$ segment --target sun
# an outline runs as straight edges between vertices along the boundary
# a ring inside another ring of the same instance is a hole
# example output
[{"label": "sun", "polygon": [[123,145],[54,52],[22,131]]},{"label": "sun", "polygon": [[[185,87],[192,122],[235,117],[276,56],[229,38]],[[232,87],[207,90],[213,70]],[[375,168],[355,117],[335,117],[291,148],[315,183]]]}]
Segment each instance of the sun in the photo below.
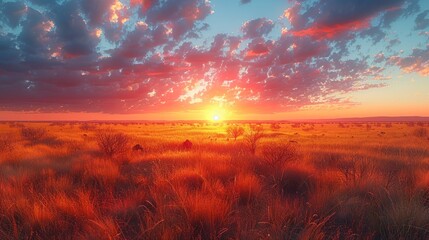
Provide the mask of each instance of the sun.
[{"label": "sun", "polygon": [[230,118],[230,114],[229,113],[226,109],[222,107],[218,107],[214,106],[215,107],[209,107],[204,110],[205,114],[205,118],[207,121],[216,122],[221,122],[225,121]]}]

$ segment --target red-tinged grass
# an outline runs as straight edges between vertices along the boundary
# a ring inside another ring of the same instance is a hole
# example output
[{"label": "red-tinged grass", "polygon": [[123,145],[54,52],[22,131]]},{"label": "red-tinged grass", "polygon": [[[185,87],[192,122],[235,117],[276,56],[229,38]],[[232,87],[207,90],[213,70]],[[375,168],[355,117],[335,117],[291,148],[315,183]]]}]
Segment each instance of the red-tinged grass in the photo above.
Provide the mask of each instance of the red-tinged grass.
[{"label": "red-tinged grass", "polygon": [[210,239],[216,239],[220,238],[225,239],[227,235],[231,234],[234,230],[234,225],[230,223],[232,216],[232,210],[231,201],[226,198],[220,198],[216,196],[207,194],[196,193],[187,196],[184,200],[184,204],[187,220],[192,227],[193,231],[193,238]]},{"label": "red-tinged grass", "polygon": [[[271,128],[269,124],[261,124],[263,132],[252,147],[249,141],[249,132],[235,141],[227,138],[228,124],[199,124],[171,123],[122,124],[88,123],[81,129],[77,123],[65,124],[25,123],[26,124],[0,125],[0,129],[11,138],[5,138],[14,148],[0,151],[0,239],[425,239],[429,238],[428,201],[429,141],[412,133],[415,129],[428,127],[421,124],[409,128],[402,124],[349,124],[283,124]],[[116,155],[103,154],[97,142],[97,133],[107,131],[129,136],[129,146]],[[46,135],[37,140],[19,137],[23,128],[45,129]],[[183,152],[179,147],[186,138],[193,142],[193,148]],[[130,146],[139,143],[145,151],[132,152]],[[237,124],[244,129],[251,131],[247,124]]]},{"label": "red-tinged grass", "polygon": [[120,175],[120,171],[119,167],[117,163],[108,159],[92,158],[80,163],[74,164],[73,171],[77,174],[76,178],[80,178],[82,179],[74,179],[83,181],[86,184],[97,186],[106,186],[111,185],[118,179]]},{"label": "red-tinged grass", "polygon": [[256,200],[257,200],[260,195],[262,190],[262,186],[259,179],[255,176],[252,174],[240,174],[235,178],[234,185],[234,192],[237,194],[239,203],[240,204],[246,205]]},{"label": "red-tinged grass", "polygon": [[[204,165],[204,172],[208,179],[209,179],[213,181],[218,180],[225,184],[227,184],[234,181],[234,179],[236,175],[239,170],[237,166],[229,161],[221,161],[219,162],[212,162],[214,163]],[[243,166],[239,167],[241,169],[242,167]]]},{"label": "red-tinged grass", "polygon": [[398,201],[393,202],[391,207],[385,210],[381,216],[382,226],[382,237],[388,239],[386,238],[395,239],[427,239],[428,235],[429,219],[429,207],[425,205],[417,198],[410,199],[402,199]]},{"label": "red-tinged grass", "polygon": [[292,165],[283,169],[282,173],[282,177],[277,182],[278,186],[277,187],[282,195],[288,197],[297,197],[308,198],[312,194],[315,189],[317,180],[316,179],[316,172],[310,168],[297,165]]},{"label": "red-tinged grass", "polygon": [[179,188],[183,188],[189,191],[194,191],[201,190],[205,182],[205,180],[201,174],[197,169],[185,168],[176,171],[172,173],[171,178],[171,183],[175,185],[175,186]]}]

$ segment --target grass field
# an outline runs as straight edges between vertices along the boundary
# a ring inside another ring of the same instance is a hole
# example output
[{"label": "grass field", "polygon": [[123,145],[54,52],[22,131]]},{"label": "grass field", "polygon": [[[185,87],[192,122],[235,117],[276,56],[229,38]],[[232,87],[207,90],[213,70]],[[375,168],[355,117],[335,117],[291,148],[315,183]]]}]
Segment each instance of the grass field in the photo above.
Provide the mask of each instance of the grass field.
[{"label": "grass field", "polygon": [[[0,239],[429,239],[429,123],[285,123],[253,125],[242,123],[235,124],[223,122],[114,124],[110,123],[17,123],[3,122],[0,127]],[[230,133],[234,127],[245,131],[235,139]],[[190,149],[181,145],[187,138],[193,143]],[[141,149],[131,150],[135,144],[141,144]]]}]

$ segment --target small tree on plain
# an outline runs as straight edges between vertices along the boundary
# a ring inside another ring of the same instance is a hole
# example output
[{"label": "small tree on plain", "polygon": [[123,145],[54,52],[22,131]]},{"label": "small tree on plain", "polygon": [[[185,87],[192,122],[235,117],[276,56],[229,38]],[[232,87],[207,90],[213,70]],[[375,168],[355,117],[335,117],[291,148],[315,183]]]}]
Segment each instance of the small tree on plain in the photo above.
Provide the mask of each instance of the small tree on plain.
[{"label": "small tree on plain", "polygon": [[227,128],[227,132],[228,136],[232,137],[236,142],[237,137],[238,137],[244,134],[244,128],[240,126],[236,125],[231,125]]},{"label": "small tree on plain", "polygon": [[260,140],[264,135],[263,127],[260,125],[250,125],[250,126],[245,136],[245,139],[252,154],[255,154],[257,146],[257,145]]},{"label": "small tree on plain", "polygon": [[106,130],[104,131],[100,131],[96,136],[96,140],[99,147],[101,151],[105,154],[110,157],[113,157],[119,154],[124,153],[128,150],[129,141],[129,137],[125,134],[121,133],[117,133],[110,130]]}]

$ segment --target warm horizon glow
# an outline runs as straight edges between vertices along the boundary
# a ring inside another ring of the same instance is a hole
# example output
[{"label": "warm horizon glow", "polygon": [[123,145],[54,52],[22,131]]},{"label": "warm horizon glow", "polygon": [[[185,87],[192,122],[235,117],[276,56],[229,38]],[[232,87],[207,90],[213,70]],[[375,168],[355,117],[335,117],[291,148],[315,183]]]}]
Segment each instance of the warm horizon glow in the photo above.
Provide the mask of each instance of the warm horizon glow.
[{"label": "warm horizon glow", "polygon": [[418,0],[367,1],[366,5],[357,0],[339,1],[335,0],[317,1],[237,0],[232,2],[199,0],[133,1],[124,0],[102,1],[21,1],[7,0],[0,3],[0,120],[258,120],[312,119],[384,116],[429,116],[429,1]]}]

